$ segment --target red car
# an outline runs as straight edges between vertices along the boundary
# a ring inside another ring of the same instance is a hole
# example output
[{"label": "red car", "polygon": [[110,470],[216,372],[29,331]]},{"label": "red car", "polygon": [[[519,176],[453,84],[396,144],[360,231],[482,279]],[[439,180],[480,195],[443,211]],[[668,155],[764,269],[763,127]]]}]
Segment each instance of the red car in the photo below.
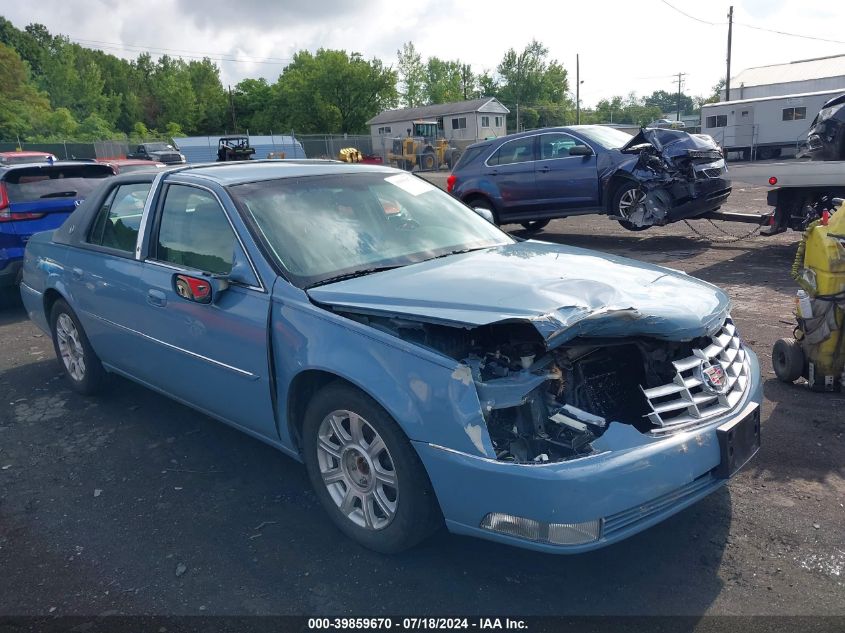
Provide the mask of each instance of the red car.
[{"label": "red car", "polygon": [[58,160],[56,156],[48,152],[28,151],[12,151],[8,152],[0,152],[0,165],[6,165],[30,163],[42,163],[46,162],[51,163]]}]

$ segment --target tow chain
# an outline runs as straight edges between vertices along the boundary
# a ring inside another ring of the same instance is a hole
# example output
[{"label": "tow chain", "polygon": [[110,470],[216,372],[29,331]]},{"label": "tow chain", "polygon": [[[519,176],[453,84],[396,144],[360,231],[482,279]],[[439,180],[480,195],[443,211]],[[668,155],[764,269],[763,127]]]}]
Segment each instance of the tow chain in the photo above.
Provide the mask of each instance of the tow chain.
[{"label": "tow chain", "polygon": [[763,226],[762,224],[755,226],[752,230],[745,234],[741,235],[737,235],[727,231],[716,225],[711,219],[706,220],[719,232],[728,237],[719,237],[708,235],[697,229],[687,220],[683,220],[690,230],[702,239],[712,242],[723,243],[733,243],[752,238],[762,230]]}]

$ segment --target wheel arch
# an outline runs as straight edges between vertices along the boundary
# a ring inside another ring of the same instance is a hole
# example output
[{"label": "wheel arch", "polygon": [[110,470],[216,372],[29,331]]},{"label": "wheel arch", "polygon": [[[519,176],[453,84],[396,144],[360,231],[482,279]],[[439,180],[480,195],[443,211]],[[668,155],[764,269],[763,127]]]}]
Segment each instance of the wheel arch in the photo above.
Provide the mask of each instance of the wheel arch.
[{"label": "wheel arch", "polygon": [[499,223],[499,211],[496,205],[488,195],[478,191],[474,191],[467,194],[461,198],[461,201],[468,206],[473,207],[476,202],[483,202],[487,204],[493,214],[497,224]]},{"label": "wheel arch", "polygon": [[43,304],[46,320],[49,324],[52,309],[57,300],[61,299],[67,302],[67,297],[54,287],[50,287],[44,292],[43,299]]},{"label": "wheel arch", "polygon": [[611,176],[605,189],[605,195],[604,206],[606,211],[609,215],[613,215],[612,203],[615,198],[616,194],[623,185],[632,184],[639,186],[639,181],[631,175],[625,172],[620,171],[615,173]]}]

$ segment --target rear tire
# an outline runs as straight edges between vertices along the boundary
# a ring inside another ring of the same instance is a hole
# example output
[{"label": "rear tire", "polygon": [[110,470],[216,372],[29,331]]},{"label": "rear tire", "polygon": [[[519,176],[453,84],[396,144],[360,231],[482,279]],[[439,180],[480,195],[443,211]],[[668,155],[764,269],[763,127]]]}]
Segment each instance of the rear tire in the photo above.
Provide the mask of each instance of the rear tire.
[{"label": "rear tire", "polygon": [[442,516],[427,474],[419,458],[401,429],[388,413],[367,395],[350,385],[338,381],[327,385],[316,394],[307,407],[303,427],[303,456],[309,478],[320,502],[338,528],[348,536],[367,548],[384,553],[396,553],[414,546],[426,538],[442,524]]},{"label": "rear tire", "polygon": [[63,299],[58,299],[53,305],[50,315],[51,332],[55,351],[72,389],[83,395],[91,395],[97,392],[102,385],[105,373],[101,363],[90,344],[75,313]]},{"label": "rear tire", "polygon": [[524,228],[526,230],[530,232],[539,232],[549,224],[550,220],[546,219],[547,220],[537,220],[520,223]]},{"label": "rear tire", "polygon": [[783,382],[792,383],[804,374],[805,359],[803,350],[798,342],[794,339],[779,339],[773,347],[772,356],[772,364],[777,378]]}]

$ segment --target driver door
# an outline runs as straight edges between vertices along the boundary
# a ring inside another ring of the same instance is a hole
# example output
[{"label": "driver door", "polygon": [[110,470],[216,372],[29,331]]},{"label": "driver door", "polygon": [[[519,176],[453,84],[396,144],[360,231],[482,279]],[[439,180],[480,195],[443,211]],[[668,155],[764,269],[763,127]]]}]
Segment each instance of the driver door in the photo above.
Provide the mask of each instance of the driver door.
[{"label": "driver door", "polygon": [[[267,323],[270,304],[269,297],[250,265],[245,251],[217,195],[209,189],[185,184],[170,184],[166,190],[156,215],[148,253],[140,283],[143,300],[144,332],[155,344],[155,362],[148,380],[158,387],[194,406],[258,434],[273,438],[277,437],[272,406],[269,368]],[[253,283],[232,283],[225,290],[219,290],[235,262],[253,272]]]}]

